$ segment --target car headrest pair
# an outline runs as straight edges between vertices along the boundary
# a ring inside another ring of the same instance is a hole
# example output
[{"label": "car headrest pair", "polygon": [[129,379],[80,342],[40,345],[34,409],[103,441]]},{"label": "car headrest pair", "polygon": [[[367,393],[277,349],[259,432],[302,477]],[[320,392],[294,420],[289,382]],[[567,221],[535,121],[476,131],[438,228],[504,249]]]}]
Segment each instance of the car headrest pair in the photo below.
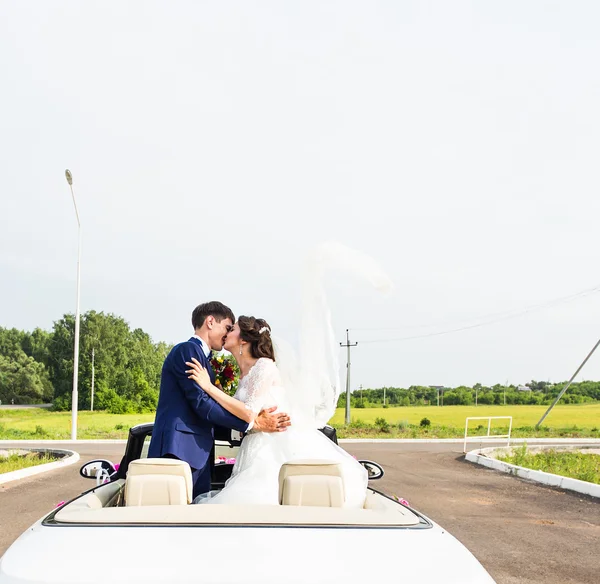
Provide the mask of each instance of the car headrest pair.
[{"label": "car headrest pair", "polygon": [[[133,461],[129,465],[126,479],[124,496],[126,506],[167,505],[185,505],[191,503],[193,490],[191,470],[188,462],[166,458],[146,458]],[[282,465],[279,474],[279,504],[283,505],[333,507],[342,507],[345,497],[341,466],[333,461],[315,459],[290,461]]]}]

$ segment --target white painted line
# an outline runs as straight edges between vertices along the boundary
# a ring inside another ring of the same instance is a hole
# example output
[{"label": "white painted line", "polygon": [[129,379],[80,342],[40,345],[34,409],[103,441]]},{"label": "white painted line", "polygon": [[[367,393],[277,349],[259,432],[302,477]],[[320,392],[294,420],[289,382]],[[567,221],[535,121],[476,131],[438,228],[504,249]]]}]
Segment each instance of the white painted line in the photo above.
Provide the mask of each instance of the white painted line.
[{"label": "white painted line", "polygon": [[[543,484],[573,491],[595,497],[600,497],[600,484],[596,484],[572,478],[562,476],[542,471],[534,470],[497,460],[491,456],[485,456],[500,451],[508,451],[511,447],[491,447],[468,452],[465,456],[466,460],[492,469],[511,474],[516,476]],[[594,440],[593,444],[598,443]]]},{"label": "white painted line", "polygon": [[[413,439],[387,439],[338,439],[338,443],[389,443],[396,444],[409,443],[413,444],[424,443],[447,444],[457,443],[464,444],[464,438],[456,439],[421,439],[417,438]],[[511,438],[510,443],[532,443],[534,442],[558,444],[600,444],[600,438]],[[486,440],[485,436],[478,442],[485,443],[490,443],[494,440]]]},{"label": "white painted line", "polygon": [[[74,445],[81,444],[126,444],[128,440],[122,439],[99,439],[63,440],[57,439],[55,440],[0,440],[0,447],[7,445],[24,444],[51,444],[49,445],[64,444]],[[389,443],[394,444],[411,443],[415,444],[422,443],[463,443],[465,438],[433,439],[410,438],[400,439],[384,438],[362,439],[337,439],[341,443]],[[567,444],[600,444],[600,438],[511,438],[511,443],[531,443],[531,442]],[[481,439],[480,443],[491,442],[490,440]]]},{"label": "white painted line", "polygon": [[48,449],[46,452],[50,454],[65,454],[69,455],[60,460],[45,464],[29,467],[6,473],[0,474],[0,484],[3,484],[60,468],[73,464],[79,461],[80,457],[79,453],[69,450]]}]

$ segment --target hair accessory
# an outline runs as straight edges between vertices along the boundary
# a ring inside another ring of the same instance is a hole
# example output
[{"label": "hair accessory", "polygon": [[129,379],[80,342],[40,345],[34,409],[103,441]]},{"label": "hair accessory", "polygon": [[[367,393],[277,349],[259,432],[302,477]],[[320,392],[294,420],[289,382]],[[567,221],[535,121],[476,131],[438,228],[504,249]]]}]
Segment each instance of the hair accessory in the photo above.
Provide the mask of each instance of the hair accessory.
[{"label": "hair accessory", "polygon": [[270,329],[266,326],[264,326],[258,331],[260,335],[261,334],[265,332],[270,332]]}]

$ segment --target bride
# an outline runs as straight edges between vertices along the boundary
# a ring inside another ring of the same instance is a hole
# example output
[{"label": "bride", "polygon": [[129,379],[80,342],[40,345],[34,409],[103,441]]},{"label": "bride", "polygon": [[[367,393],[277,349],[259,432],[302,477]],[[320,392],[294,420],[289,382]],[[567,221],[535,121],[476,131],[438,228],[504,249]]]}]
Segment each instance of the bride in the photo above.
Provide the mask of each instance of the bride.
[{"label": "bride", "polygon": [[211,397],[234,415],[251,422],[263,408],[274,407],[291,414],[292,426],[283,432],[269,434],[251,430],[243,440],[230,478],[221,492],[211,498],[201,496],[194,501],[204,503],[279,504],[278,477],[281,465],[290,460],[312,458],[334,460],[341,465],[345,490],[345,507],[363,507],[368,481],[367,471],[354,458],[319,431],[335,413],[340,392],[339,373],[339,346],[336,342],[323,283],[325,271],[341,269],[368,282],[381,291],[391,290],[391,283],[387,275],[370,256],[335,242],[324,242],[312,249],[304,266],[303,287],[298,359],[294,350],[280,339],[273,339],[270,325],[264,320],[242,315],[227,337],[224,348],[233,354],[240,368],[241,376],[235,396],[231,397],[212,385],[208,374],[199,362],[189,363],[188,373]]},{"label": "bride", "polygon": [[345,489],[345,506],[359,508],[363,507],[368,481],[367,471],[356,460],[317,429],[303,424],[299,419],[299,427],[294,426],[294,406],[287,393],[293,389],[284,387],[277,365],[270,327],[266,321],[249,316],[240,316],[232,331],[227,336],[224,348],[233,354],[239,366],[241,374],[238,388],[233,398],[212,384],[208,373],[197,360],[186,364],[191,368],[187,372],[196,383],[217,402],[234,415],[251,423],[263,408],[277,407],[281,411],[289,411],[292,416],[292,426],[284,432],[276,433],[250,432],[244,437],[230,478],[222,491],[212,498],[199,497],[194,502],[236,504],[279,504],[278,476],[280,468],[285,462],[296,459],[314,458],[332,460],[341,465]]}]

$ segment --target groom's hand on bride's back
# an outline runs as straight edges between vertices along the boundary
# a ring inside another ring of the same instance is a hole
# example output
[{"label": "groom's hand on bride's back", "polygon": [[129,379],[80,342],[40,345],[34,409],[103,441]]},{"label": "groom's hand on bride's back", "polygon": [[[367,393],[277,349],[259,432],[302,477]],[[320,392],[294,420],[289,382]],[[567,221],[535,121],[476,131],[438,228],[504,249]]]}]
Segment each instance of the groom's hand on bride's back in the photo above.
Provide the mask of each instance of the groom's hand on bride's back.
[{"label": "groom's hand on bride's back", "polygon": [[262,432],[281,432],[286,430],[291,424],[290,418],[288,414],[279,412],[275,414],[276,407],[272,407],[261,410],[254,422],[253,429]]}]

